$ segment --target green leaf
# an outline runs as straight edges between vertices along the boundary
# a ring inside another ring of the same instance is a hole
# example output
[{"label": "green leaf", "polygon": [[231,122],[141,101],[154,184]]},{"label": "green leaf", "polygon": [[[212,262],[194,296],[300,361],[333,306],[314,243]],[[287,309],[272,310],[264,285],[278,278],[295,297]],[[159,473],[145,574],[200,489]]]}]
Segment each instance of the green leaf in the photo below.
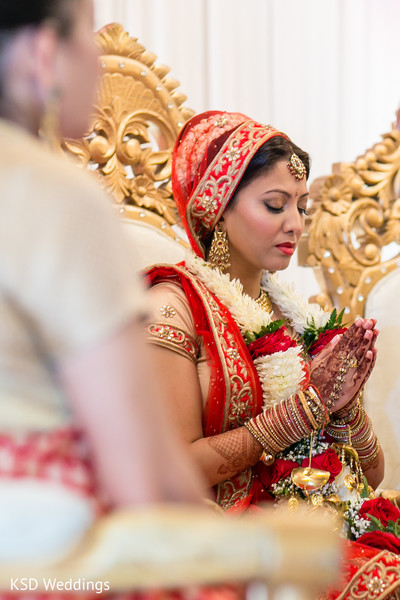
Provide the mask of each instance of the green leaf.
[{"label": "green leaf", "polygon": [[277,320],[272,322],[266,326],[263,326],[258,334],[257,333],[258,337],[262,337],[267,334],[272,333],[273,333],[282,327],[285,322],[285,320],[281,319],[283,320]]},{"label": "green leaf", "polygon": [[301,338],[304,347],[307,353],[313,343],[317,341],[319,336],[327,331],[334,329],[339,329],[345,326],[343,324],[344,308],[338,316],[337,311],[335,307],[332,311],[326,324],[324,327],[317,327],[314,318],[312,318],[307,322],[307,326]]},{"label": "green leaf", "polygon": [[328,330],[333,329],[336,321],[337,313],[337,312],[336,308],[334,308],[326,325],[325,324],[325,329]]},{"label": "green leaf", "polygon": [[342,310],[338,316],[337,321],[337,328],[339,328],[343,327],[343,323],[344,311],[346,309],[342,309]]},{"label": "green leaf", "polygon": [[254,337],[254,333],[252,334],[248,331],[246,331],[243,336],[245,341],[246,345],[248,345],[257,338]]},{"label": "green leaf", "polygon": [[400,537],[400,531],[399,520],[395,521],[391,520],[388,520],[387,525],[385,529],[385,531],[387,531],[394,534],[396,537]]},{"label": "green leaf", "polygon": [[252,342],[268,334],[273,333],[279,329],[284,325],[285,321],[284,319],[278,320],[273,321],[267,325],[262,327],[259,332],[252,332],[246,331],[243,336],[246,343],[248,346]]},{"label": "green leaf", "polygon": [[394,528],[394,532],[396,536],[400,538],[400,522],[398,519],[395,523]]},{"label": "green leaf", "polygon": [[371,518],[370,519],[370,524],[368,530],[369,531],[384,531],[384,528],[380,520],[373,516],[368,513],[367,512],[367,517]]},{"label": "green leaf", "polygon": [[360,494],[360,497],[363,498],[369,498],[369,484],[364,474],[363,476],[363,488]]}]

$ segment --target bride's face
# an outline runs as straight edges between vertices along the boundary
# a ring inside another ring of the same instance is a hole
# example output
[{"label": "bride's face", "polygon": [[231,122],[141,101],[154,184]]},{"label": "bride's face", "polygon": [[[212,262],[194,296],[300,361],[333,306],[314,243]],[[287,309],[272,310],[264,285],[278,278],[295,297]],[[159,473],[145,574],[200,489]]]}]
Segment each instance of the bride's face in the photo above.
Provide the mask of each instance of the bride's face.
[{"label": "bride's face", "polygon": [[228,206],[223,216],[223,223],[227,233],[230,251],[230,261],[233,269],[251,273],[266,269],[272,271],[281,270],[287,267],[301,237],[304,227],[308,195],[306,179],[298,180],[290,172],[287,166],[287,160],[281,160],[270,170],[254,179],[237,194],[233,206]]}]

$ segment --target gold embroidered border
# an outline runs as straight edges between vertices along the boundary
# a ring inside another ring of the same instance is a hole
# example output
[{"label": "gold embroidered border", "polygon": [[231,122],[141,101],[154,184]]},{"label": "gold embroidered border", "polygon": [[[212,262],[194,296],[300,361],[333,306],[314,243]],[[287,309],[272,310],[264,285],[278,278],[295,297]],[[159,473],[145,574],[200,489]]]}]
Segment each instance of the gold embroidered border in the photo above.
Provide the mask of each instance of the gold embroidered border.
[{"label": "gold embroidered border", "polygon": [[225,511],[233,507],[234,505],[242,500],[249,494],[253,477],[253,472],[252,468],[249,468],[240,473],[235,477],[218,484],[217,489],[217,498],[216,500],[219,506]]},{"label": "gold embroidered border", "polygon": [[219,306],[211,293],[204,284],[186,269],[182,267],[182,272],[189,277],[202,300],[207,313],[210,326],[223,370],[225,382],[225,408],[223,426],[223,432],[232,429],[232,425],[241,426],[252,416],[253,393],[246,364],[238,351],[235,338],[230,330],[229,325],[224,319]]},{"label": "gold embroidered border", "polygon": [[389,552],[383,551],[366,563],[360,568],[346,587],[344,591],[338,596],[336,600],[382,600],[390,595],[400,587],[400,560],[398,556]]},{"label": "gold embroidered border", "polygon": [[146,329],[146,337],[150,342],[172,350],[186,357],[189,357],[196,364],[199,350],[198,344],[185,332],[182,329],[161,323],[156,322],[148,325]]},{"label": "gold embroidered border", "polygon": [[[246,363],[237,347],[236,340],[223,316],[219,307],[210,291],[185,267],[175,265],[174,270],[190,280],[204,307],[221,364],[224,381],[225,394],[224,401],[224,414],[222,430],[227,431],[243,424],[252,414],[252,408],[255,401]],[[249,493],[252,483],[252,468],[249,468],[231,479],[217,485],[217,503],[225,510],[246,497]],[[164,327],[162,339],[158,330],[157,336],[151,335],[150,341],[168,347],[168,337],[171,326],[159,323],[152,323],[150,327],[156,325]],[[214,431],[216,432],[209,435],[217,435],[222,431]],[[177,352],[177,346],[172,347]]]},{"label": "gold embroidered border", "polygon": [[252,121],[247,121],[235,130],[212,161],[193,194],[188,204],[186,211],[188,224],[192,234],[195,239],[202,242],[202,232],[212,230],[219,219],[251,159],[259,148],[269,139],[277,135],[286,136],[272,127]]},{"label": "gold embroidered border", "polygon": [[[243,425],[246,420],[252,416],[252,409],[254,401],[252,389],[246,364],[237,348],[235,337],[229,329],[229,325],[224,319],[219,306],[206,286],[185,268],[176,268],[189,277],[192,283],[203,302],[216,346],[222,365],[225,383],[225,407],[222,431],[227,431],[237,426]],[[233,478],[222,483],[217,486],[217,503],[225,510],[229,508],[248,495],[252,482],[252,471],[250,467]]]}]

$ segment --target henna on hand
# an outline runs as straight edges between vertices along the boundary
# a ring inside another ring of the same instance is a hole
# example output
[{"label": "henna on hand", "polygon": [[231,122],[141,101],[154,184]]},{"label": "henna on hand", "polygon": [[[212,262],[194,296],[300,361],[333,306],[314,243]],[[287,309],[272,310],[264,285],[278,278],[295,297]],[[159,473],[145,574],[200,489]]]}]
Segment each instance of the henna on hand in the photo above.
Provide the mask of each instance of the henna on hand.
[{"label": "henna on hand", "polygon": [[349,403],[353,405],[366,382],[376,361],[376,351],[374,347],[378,332],[373,329],[375,322],[366,320],[361,323],[354,323],[341,337],[338,343],[334,346],[329,355],[319,360],[317,356],[311,365],[311,383],[317,387],[325,403],[336,403],[337,407],[331,406],[332,412],[341,408]]},{"label": "henna on hand", "polygon": [[358,347],[355,352],[355,356],[357,360],[358,364],[358,368],[354,376],[356,381],[363,377],[365,383],[368,377],[366,377],[367,373],[370,373],[370,363],[371,359],[368,359],[367,356],[368,351],[373,350],[378,333],[376,330],[368,330],[364,335]]},{"label": "henna on hand", "polygon": [[218,435],[206,438],[207,444],[218,454],[225,459],[226,462],[222,463],[217,470],[218,474],[231,476],[242,471],[255,464],[259,461],[261,453],[260,446],[251,436],[246,428],[243,427]]}]

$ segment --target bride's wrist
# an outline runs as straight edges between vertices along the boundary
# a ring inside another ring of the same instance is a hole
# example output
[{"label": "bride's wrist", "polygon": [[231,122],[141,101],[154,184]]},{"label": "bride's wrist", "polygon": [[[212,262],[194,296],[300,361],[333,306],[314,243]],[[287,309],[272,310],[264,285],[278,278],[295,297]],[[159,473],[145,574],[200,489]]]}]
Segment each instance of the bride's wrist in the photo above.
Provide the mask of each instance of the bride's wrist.
[{"label": "bride's wrist", "polygon": [[331,417],[332,421],[338,424],[347,424],[351,422],[355,418],[362,408],[361,398],[362,396],[362,392],[360,392],[353,401],[349,403],[339,410],[332,413]]},{"label": "bride's wrist", "polygon": [[328,412],[316,388],[311,385],[305,390],[297,393],[265,410],[257,416],[250,419],[244,425],[264,449],[260,459],[268,465],[273,463],[277,454],[303,438],[309,437],[312,432],[320,430],[329,420]]}]

